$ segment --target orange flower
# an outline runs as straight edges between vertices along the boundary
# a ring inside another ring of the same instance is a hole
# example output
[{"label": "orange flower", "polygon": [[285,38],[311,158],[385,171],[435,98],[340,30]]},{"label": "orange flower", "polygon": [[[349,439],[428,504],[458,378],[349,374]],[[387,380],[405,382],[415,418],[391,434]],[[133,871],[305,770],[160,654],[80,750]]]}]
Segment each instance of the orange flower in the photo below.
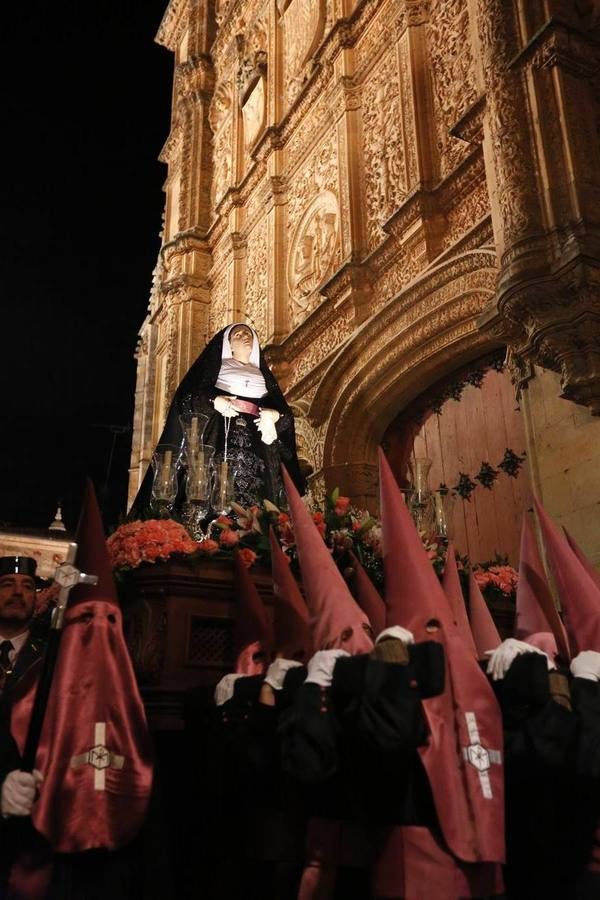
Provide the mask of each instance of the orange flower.
[{"label": "orange flower", "polygon": [[241,559],[244,565],[248,568],[254,563],[257,558],[257,554],[249,548],[242,548],[238,551]]},{"label": "orange flower", "polygon": [[221,532],[219,540],[221,546],[225,547],[230,548],[236,545],[239,541],[239,533],[230,529],[227,529]]},{"label": "orange flower", "polygon": [[216,518],[215,524],[221,525],[230,526],[233,524],[232,519],[224,515],[221,515]]},{"label": "orange flower", "polygon": [[210,539],[206,539],[198,544],[198,551],[211,555],[218,551],[219,547],[216,541]]},{"label": "orange flower", "polygon": [[289,515],[285,513],[280,513],[278,517],[278,524],[282,525],[288,523],[290,520]]}]

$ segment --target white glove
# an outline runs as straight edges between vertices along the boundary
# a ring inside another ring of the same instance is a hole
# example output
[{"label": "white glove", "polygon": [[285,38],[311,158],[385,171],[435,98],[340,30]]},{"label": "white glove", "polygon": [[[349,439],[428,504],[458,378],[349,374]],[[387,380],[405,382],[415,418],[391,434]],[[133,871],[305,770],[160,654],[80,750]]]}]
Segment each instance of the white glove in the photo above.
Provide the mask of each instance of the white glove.
[{"label": "white glove", "polygon": [[516,656],[526,653],[537,653],[542,655],[546,658],[548,669],[551,670],[556,668],[554,662],[550,660],[547,654],[530,644],[513,638],[510,638],[503,641],[495,650],[486,651],[486,655],[490,656],[487,667],[487,673],[490,674],[493,681],[502,680]]},{"label": "white glove", "polygon": [[235,683],[239,678],[248,677],[240,673],[231,673],[224,676],[218,683],[215,688],[214,697],[216,705],[219,706],[223,704],[232,698],[234,691]]},{"label": "white glove", "polygon": [[588,650],[580,652],[571,662],[570,671],[574,677],[595,681],[600,681],[600,652]]},{"label": "white glove", "polygon": [[277,438],[277,434],[274,422],[279,418],[279,413],[274,410],[266,409],[260,411],[260,416],[254,421],[261,435],[261,441],[267,445],[272,444]]},{"label": "white glove", "polygon": [[278,421],[280,417],[280,413],[276,410],[268,408],[260,408],[260,420],[270,420],[274,424]]},{"label": "white glove", "polygon": [[5,819],[10,816],[30,816],[38,787],[43,782],[43,777],[39,771],[35,770],[31,773],[13,769],[6,777],[2,785],[0,806],[2,815]]},{"label": "white glove", "polygon": [[233,405],[231,401],[237,398],[224,396],[221,395],[216,397],[213,402],[214,408],[225,417],[232,417],[236,416],[240,413]]},{"label": "white glove", "polygon": [[278,658],[269,665],[264,681],[268,684],[275,690],[281,690],[287,673],[291,669],[303,665],[299,661],[281,658]]},{"label": "white glove", "polygon": [[406,644],[414,644],[414,635],[408,630],[400,626],[392,626],[383,630],[377,637],[374,644],[378,644],[382,640],[386,638],[399,640]]},{"label": "white glove", "polygon": [[308,674],[305,683],[312,683],[320,685],[322,687],[328,687],[332,684],[333,671],[338,658],[351,655],[348,652],[341,649],[325,650],[317,651],[308,663]]}]

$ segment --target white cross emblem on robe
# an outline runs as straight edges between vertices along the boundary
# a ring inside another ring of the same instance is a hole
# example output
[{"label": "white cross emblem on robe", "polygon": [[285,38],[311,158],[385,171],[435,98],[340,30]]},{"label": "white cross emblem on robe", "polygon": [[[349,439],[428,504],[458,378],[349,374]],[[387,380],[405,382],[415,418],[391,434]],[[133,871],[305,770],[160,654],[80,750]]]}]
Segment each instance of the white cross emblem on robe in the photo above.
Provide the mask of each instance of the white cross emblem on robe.
[{"label": "white cross emblem on robe", "polygon": [[108,767],[119,770],[124,768],[125,757],[111,752],[106,746],[106,722],[96,722],[94,736],[94,746],[84,753],[71,757],[70,764],[74,769],[87,764],[94,768],[94,789],[101,791],[106,790],[106,778],[105,771]]},{"label": "white cross emblem on robe", "polygon": [[502,765],[502,755],[500,751],[485,748],[481,742],[475,713],[467,712],[465,716],[469,738],[469,745],[463,749],[463,755],[467,763],[474,767],[478,774],[483,796],[486,799],[493,799],[493,795],[489,772],[492,764]]}]

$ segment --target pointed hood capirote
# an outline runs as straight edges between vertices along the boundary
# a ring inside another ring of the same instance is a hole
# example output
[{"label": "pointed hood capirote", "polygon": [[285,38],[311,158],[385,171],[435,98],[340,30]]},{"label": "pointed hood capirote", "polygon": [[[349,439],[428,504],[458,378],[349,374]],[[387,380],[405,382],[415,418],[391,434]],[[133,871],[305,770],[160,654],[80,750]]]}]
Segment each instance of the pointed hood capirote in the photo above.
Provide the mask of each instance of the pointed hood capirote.
[{"label": "pointed hood capirote", "polygon": [[540,635],[547,634],[546,645],[556,656],[558,652],[565,661],[571,658],[567,636],[550,591],[539,552],[532,522],[525,511],[523,519],[520,548],[519,577],[517,589],[515,635],[519,640],[530,641],[537,646],[540,641]]},{"label": "pointed hood capirote", "polygon": [[[84,573],[98,576],[98,584],[75,584],[70,594],[35,764],[44,776],[43,788],[32,812],[32,823],[58,853],[71,853],[101,848],[114,849],[129,844],[142,827],[147,811],[153,775],[152,748],[143,706],[122,629],[122,621],[99,509],[92,483],[87,482],[76,539],[77,545],[76,566]],[[11,730],[22,752],[34,695],[33,689],[12,706]],[[92,761],[93,751],[99,747],[111,761],[106,768],[95,767]]]},{"label": "pointed hood capirote", "polygon": [[340,648],[351,654],[369,653],[374,646],[370,635],[371,627],[367,617],[357,604],[344,580],[312,518],[286,470],[282,467],[283,479],[288,500],[302,576],[302,582],[309,614],[313,650]]},{"label": "pointed hood capirote", "polygon": [[428,557],[386,458],[380,448],[379,454],[380,474],[380,497],[383,537],[383,551],[385,582],[386,626],[399,625],[411,631],[417,641],[429,639],[428,622],[442,620],[449,625],[452,620],[450,610],[439,581]]},{"label": "pointed hood capirote", "polygon": [[578,558],[563,532],[552,520],[538,500],[533,498],[546,550],[547,558],[552,571],[558,592],[563,613],[565,626],[569,641],[569,647],[573,655],[584,650],[600,651],[600,588],[592,576]]},{"label": "pointed hood capirote", "polygon": [[[379,450],[381,503],[388,625],[399,625],[410,630],[417,641],[435,640],[443,646],[446,659],[446,678],[443,692],[422,702],[429,730],[428,741],[417,749],[428,777],[440,826],[446,845],[457,858],[466,862],[502,862],[504,858],[504,792],[502,758],[502,729],[501,714],[491,686],[472,653],[465,651],[465,643],[453,619],[448,601],[427,554],[384,454]],[[492,751],[494,760],[483,780],[475,762],[476,747]]]},{"label": "pointed hood capirote", "polygon": [[235,673],[249,675],[264,674],[269,664],[274,641],[271,621],[252,578],[237,550],[234,554],[234,570],[235,606],[233,632],[233,646],[235,661]]},{"label": "pointed hood capirote", "polygon": [[588,574],[600,589],[600,573],[586,556],[581,548],[567,529],[563,527],[563,530],[570,547],[577,558]]},{"label": "pointed hood capirote", "polygon": [[112,567],[106,543],[101,515],[93,485],[90,479],[87,478],[82,508],[77,528],[75,540],[77,544],[76,566],[83,573],[97,576],[97,584],[80,584],[72,590],[69,600],[69,608],[89,600],[110,602],[119,605]]},{"label": "pointed hood capirote", "polygon": [[384,629],[386,620],[386,611],[385,604],[379,593],[354,553],[350,552],[352,563],[353,572],[351,581],[353,594],[359,605],[370,621],[374,636],[378,636]]},{"label": "pointed hood capirote", "polygon": [[502,643],[502,639],[498,631],[472,570],[469,574],[469,603],[470,625],[477,652],[477,659],[485,660],[489,651],[493,651]]},{"label": "pointed hood capirote", "polygon": [[270,542],[273,585],[275,597],[274,609],[274,652],[286,658],[307,661],[311,654],[311,643],[308,610],[297,583],[291,571],[289,561],[283,551],[271,527],[269,536]]},{"label": "pointed hood capirote", "polygon": [[447,549],[445,565],[442,582],[443,589],[450,604],[455,624],[465,645],[477,659],[477,652],[468,618],[455,556],[455,549],[453,543],[449,542]]}]

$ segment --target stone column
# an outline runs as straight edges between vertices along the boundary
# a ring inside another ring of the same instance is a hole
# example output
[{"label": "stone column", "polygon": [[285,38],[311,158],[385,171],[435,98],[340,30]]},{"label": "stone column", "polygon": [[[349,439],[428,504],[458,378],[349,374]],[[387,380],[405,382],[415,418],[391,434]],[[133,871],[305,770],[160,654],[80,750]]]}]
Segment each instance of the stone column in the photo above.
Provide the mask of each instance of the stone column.
[{"label": "stone column", "polygon": [[600,239],[598,205],[600,194],[600,153],[596,134],[599,57],[592,43],[594,31],[583,12],[559,2],[536,6],[537,16],[531,16],[532,6],[519,0],[477,0],[477,22],[487,107],[485,121],[486,159],[501,268],[495,305],[482,316],[481,327],[510,344],[517,380],[526,381],[533,362],[560,373],[562,396],[589,407],[593,413],[600,414]]}]

